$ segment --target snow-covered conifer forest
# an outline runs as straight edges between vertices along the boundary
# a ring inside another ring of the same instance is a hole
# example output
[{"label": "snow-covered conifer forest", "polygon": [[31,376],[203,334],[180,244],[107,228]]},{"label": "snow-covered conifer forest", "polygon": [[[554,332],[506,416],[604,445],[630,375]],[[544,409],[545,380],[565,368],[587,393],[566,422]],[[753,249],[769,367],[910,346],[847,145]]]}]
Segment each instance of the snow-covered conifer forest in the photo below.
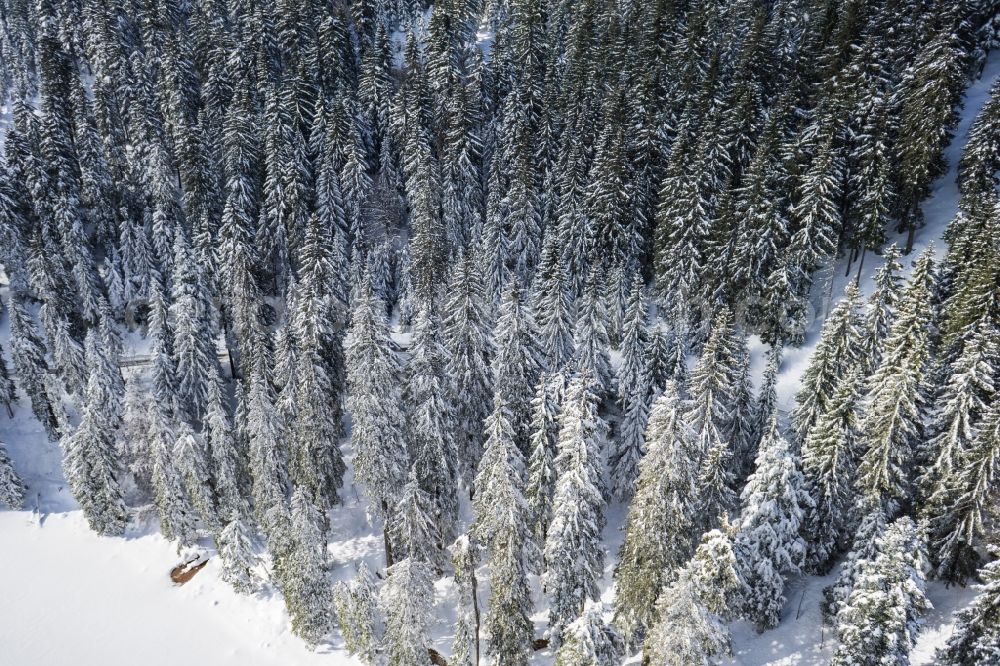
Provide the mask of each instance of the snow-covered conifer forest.
[{"label": "snow-covered conifer forest", "polygon": [[1000,0],[0,0],[0,600],[0,665],[21,666],[160,664],[341,664],[385,666],[578,666],[739,664],[1000,665]]}]

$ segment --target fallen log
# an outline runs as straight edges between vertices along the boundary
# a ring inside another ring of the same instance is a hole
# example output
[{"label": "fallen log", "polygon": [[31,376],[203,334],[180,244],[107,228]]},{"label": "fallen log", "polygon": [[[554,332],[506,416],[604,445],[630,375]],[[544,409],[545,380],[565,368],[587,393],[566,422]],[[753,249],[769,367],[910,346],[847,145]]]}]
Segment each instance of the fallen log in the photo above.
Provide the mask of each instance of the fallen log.
[{"label": "fallen log", "polygon": [[183,563],[176,566],[170,571],[170,577],[173,582],[178,585],[182,585],[191,580],[207,563],[207,558],[200,561],[196,560],[192,562]]}]

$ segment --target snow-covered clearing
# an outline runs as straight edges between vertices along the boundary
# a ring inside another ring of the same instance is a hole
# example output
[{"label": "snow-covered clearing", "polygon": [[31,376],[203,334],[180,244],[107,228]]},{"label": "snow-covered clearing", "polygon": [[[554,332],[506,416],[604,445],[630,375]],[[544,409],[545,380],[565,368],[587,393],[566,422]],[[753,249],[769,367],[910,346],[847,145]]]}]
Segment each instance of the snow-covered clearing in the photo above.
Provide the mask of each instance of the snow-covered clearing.
[{"label": "snow-covered clearing", "polygon": [[[135,526],[125,538],[102,538],[91,533],[64,484],[58,445],[47,441],[23,398],[12,420],[0,417],[0,439],[7,443],[14,465],[30,487],[25,510],[0,512],[0,665],[13,666],[79,664],[130,665],[139,662],[152,666],[182,663],[222,665],[355,664],[339,645],[339,636],[313,653],[292,635],[281,599],[272,590],[242,598],[220,581],[215,559],[187,585],[178,588],[169,581],[168,570],[178,560],[173,546],[156,533],[155,525]],[[734,664],[817,664],[827,662],[833,641],[819,621],[818,601],[829,578],[807,577],[791,581],[783,622],[778,629],[759,635],[745,623],[733,624]],[[981,80],[969,87],[960,125],[946,155],[951,170],[935,184],[932,197],[924,205],[927,223],[916,235],[915,253],[933,244],[940,255],[946,250],[940,236],[957,209],[956,165],[970,125],[1000,72],[1000,53],[990,56]],[[381,567],[381,533],[367,522],[364,503],[348,478],[344,493],[345,505],[332,512],[331,552],[338,580],[352,577],[362,559],[377,569]],[[936,608],[925,618],[925,627],[913,658],[915,663],[933,663],[933,650],[949,635],[953,612],[968,603],[974,591],[931,583],[928,594]],[[786,350],[779,386],[780,405],[789,408],[829,305],[822,300],[804,348]],[[435,647],[447,654],[450,650],[452,584],[444,578],[436,585]],[[611,598],[611,574],[625,516],[623,506],[609,506],[606,550],[605,601]],[[830,266],[833,298],[838,298],[848,279],[845,263]],[[862,292],[868,291],[879,258],[868,256],[861,277]],[[540,634],[545,618],[544,599],[537,595],[536,627]],[[754,370],[760,376],[764,346],[754,343]],[[535,654],[537,664],[550,663],[551,655],[546,651]],[[481,603],[486,601],[485,570],[480,575]],[[129,340],[134,353],[141,352],[141,340]]]}]

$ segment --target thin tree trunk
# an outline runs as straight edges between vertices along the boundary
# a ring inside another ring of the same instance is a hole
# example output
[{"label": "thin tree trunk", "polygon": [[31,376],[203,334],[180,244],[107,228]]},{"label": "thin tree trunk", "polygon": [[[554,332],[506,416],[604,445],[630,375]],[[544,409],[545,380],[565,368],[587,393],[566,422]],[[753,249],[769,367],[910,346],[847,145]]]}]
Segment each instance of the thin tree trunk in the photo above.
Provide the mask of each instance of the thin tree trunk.
[{"label": "thin tree trunk", "polygon": [[909,255],[912,251],[915,238],[917,214],[916,214],[919,203],[915,202],[912,210],[908,212],[907,219],[907,240],[904,255]]},{"label": "thin tree trunk", "polygon": [[477,592],[478,584],[474,566],[470,570],[471,576],[472,597],[475,623],[475,631],[474,635],[475,649],[475,665],[478,666],[480,662],[480,645],[479,641],[480,629],[480,611],[478,603],[478,596]]},{"label": "thin tree trunk", "polygon": [[860,258],[860,262],[858,268],[855,281],[856,286],[860,286],[860,279],[862,271],[867,250],[867,247],[864,247]]},{"label": "thin tree trunk", "polygon": [[386,567],[388,568],[394,564],[391,545],[388,530],[388,507],[387,503],[384,499],[381,504],[383,513],[386,517],[385,523],[383,529],[383,535],[385,554]]}]

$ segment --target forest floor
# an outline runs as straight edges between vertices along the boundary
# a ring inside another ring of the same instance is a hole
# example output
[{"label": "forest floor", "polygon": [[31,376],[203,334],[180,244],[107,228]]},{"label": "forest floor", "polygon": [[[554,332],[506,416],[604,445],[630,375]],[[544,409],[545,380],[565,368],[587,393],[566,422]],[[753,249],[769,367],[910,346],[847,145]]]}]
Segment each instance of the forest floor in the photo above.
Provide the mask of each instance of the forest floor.
[{"label": "forest floor", "polygon": [[[155,520],[136,521],[123,538],[100,537],[90,532],[64,481],[59,445],[48,441],[22,396],[12,419],[0,418],[0,437],[30,489],[23,511],[0,511],[0,662],[13,666],[78,664],[131,665],[139,658],[147,666],[186,664],[285,666],[360,663],[345,654],[338,634],[313,652],[292,635],[281,597],[269,587],[254,596],[239,596],[219,579],[218,559],[214,558],[189,583],[179,587],[170,582],[169,571],[180,560],[172,544],[159,535]],[[782,622],[778,628],[760,635],[744,622],[733,623],[733,664],[826,664],[835,642],[821,622],[818,602],[831,577],[801,577],[790,580]],[[932,243],[940,256],[946,249],[941,235],[957,211],[956,166],[971,124],[1000,73],[1000,52],[992,53],[981,78],[969,87],[954,140],[945,153],[950,169],[936,184],[924,207],[926,225],[918,232],[913,254],[903,260],[908,271],[910,259]],[[335,579],[351,579],[363,560],[376,571],[382,568],[381,533],[367,521],[365,500],[348,475],[343,494],[344,505],[332,512],[330,552]],[[827,284],[817,288],[816,313],[804,347],[787,350],[779,381],[779,407],[789,409],[826,313],[851,277],[845,277],[846,259],[829,266]],[[954,611],[969,603],[975,590],[931,582],[927,591],[935,608],[928,613],[912,660],[916,664],[933,664],[934,649],[950,635]],[[453,623],[454,589],[449,578],[436,582],[433,647],[448,655]],[[602,584],[604,601],[612,600],[611,576],[626,514],[624,506],[610,505],[605,533],[606,571]],[[870,292],[872,275],[881,258],[868,256],[861,274],[862,293]],[[546,612],[543,596],[536,594],[536,636],[544,631]],[[764,345],[752,339],[755,377],[762,374]],[[488,599],[487,571],[480,571],[480,605]],[[547,650],[536,653],[533,663],[550,664],[553,656]],[[0,320],[0,341],[9,349],[6,322]],[[134,352],[142,348],[143,341],[129,337]],[[207,539],[204,545],[210,555],[214,554]],[[469,519],[467,502],[462,511]]]}]

